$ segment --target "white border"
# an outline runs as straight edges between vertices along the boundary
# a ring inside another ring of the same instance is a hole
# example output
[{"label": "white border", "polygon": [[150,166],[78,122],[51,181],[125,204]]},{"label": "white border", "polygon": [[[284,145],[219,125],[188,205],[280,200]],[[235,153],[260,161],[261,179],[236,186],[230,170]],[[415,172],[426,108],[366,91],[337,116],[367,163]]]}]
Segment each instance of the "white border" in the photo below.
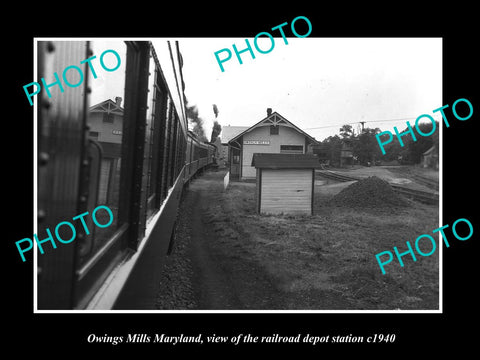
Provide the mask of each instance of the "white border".
[{"label": "white border", "polygon": [[[38,225],[37,221],[38,217],[38,161],[38,150],[37,152],[38,144],[38,98],[35,100],[33,105],[34,119],[33,128],[34,126],[33,143],[33,149],[34,153],[33,162],[33,204],[34,208],[33,215],[33,233],[38,235]],[[34,287],[33,291],[34,309],[34,313],[38,310],[38,287],[37,278],[38,261],[38,247],[34,247],[33,256],[33,281]],[[38,79],[38,71],[37,67],[38,61],[38,53],[37,40],[35,37],[33,40],[34,55],[33,64],[33,69],[34,79]]]}]

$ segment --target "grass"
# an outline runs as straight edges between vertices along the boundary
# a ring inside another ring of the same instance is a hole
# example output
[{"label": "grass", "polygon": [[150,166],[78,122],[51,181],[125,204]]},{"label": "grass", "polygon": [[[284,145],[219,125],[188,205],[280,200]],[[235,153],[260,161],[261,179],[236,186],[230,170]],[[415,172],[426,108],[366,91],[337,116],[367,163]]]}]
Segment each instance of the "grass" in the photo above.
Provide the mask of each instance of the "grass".
[{"label": "grass", "polygon": [[383,276],[374,255],[384,251],[392,251],[396,245],[400,252],[407,250],[406,240],[414,246],[415,239],[422,234],[429,234],[438,227],[438,208],[413,202],[410,207],[361,210],[344,207],[333,207],[325,205],[326,200],[339,190],[338,186],[332,186],[332,193],[328,193],[328,187],[316,187],[314,215],[310,216],[274,215],[260,215],[255,212],[255,188],[252,184],[232,183],[227,192],[223,193],[220,202],[211,205],[209,211],[210,221],[222,237],[222,242],[243,256],[247,256],[258,263],[290,300],[290,307],[301,309],[408,309],[429,310],[438,309],[438,259],[438,249],[429,258],[418,255],[415,263],[409,254],[403,257],[405,266],[401,267],[396,259],[384,267],[387,273]]}]

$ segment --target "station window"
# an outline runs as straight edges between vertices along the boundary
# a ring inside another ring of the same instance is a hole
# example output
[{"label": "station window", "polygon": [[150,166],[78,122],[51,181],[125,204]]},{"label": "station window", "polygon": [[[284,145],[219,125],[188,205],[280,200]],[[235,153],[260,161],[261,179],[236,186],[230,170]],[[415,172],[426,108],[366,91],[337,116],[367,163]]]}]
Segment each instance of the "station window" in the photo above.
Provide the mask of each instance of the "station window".
[{"label": "station window", "polygon": [[280,145],[280,152],[283,153],[297,153],[302,154],[303,152],[303,145]]},{"label": "station window", "polygon": [[270,135],[279,135],[279,126],[271,125],[270,128]]}]

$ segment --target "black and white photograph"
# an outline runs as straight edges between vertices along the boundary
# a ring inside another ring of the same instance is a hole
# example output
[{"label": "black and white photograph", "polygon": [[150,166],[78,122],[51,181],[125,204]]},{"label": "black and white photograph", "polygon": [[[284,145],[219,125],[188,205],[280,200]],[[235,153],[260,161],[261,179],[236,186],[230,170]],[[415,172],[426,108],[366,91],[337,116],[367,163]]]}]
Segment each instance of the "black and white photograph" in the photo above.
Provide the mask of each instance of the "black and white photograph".
[{"label": "black and white photograph", "polygon": [[[242,38],[152,39],[36,40],[40,82],[25,88],[38,107],[38,188],[36,273],[37,310],[303,311],[440,310],[440,261],[436,248],[440,234],[431,232],[440,227],[439,201],[442,116],[437,110],[442,104],[442,41],[437,38],[276,38],[266,35],[251,42]],[[239,57],[222,63],[202,49],[217,50]],[[469,106],[458,104],[458,112],[466,116]],[[24,257],[27,242],[18,244]],[[421,234],[431,234],[429,238],[416,240]],[[267,55],[257,50],[272,49]]]},{"label": "black and white photograph", "polygon": [[199,354],[268,351],[292,350],[319,356],[364,350],[368,354],[411,354],[412,349],[472,347],[476,331],[464,328],[475,309],[475,260],[478,232],[474,185],[478,104],[474,43],[466,8],[454,30],[444,20],[420,16],[418,9],[379,12],[351,17],[316,9],[241,13],[185,10],[178,14],[150,4],[146,13],[133,3],[128,17],[116,13],[126,7],[111,3],[110,12],[90,14],[92,22],[69,22],[68,8],[63,22],[42,21],[8,44],[16,44],[18,57],[8,60],[8,107],[19,112],[5,119],[5,189],[11,199],[6,210],[6,256],[12,265],[6,275],[6,310],[11,312],[7,342],[18,349],[26,335],[51,358],[68,356],[60,347],[95,356],[133,350],[136,355],[151,353],[158,357],[193,351]]}]

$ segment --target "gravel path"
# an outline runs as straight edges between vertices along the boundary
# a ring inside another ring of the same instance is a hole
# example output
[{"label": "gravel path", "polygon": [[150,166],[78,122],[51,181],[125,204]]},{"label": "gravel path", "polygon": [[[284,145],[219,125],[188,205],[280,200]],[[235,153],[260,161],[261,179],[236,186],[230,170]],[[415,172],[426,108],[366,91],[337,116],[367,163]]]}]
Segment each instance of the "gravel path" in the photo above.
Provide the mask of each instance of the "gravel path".
[{"label": "gravel path", "polygon": [[190,236],[188,220],[192,210],[182,201],[180,207],[179,216],[177,220],[177,228],[173,251],[168,257],[164,267],[160,284],[162,292],[158,294],[156,302],[156,309],[161,310],[189,310],[197,308],[197,303],[191,281],[193,274],[191,261],[189,257]]}]

